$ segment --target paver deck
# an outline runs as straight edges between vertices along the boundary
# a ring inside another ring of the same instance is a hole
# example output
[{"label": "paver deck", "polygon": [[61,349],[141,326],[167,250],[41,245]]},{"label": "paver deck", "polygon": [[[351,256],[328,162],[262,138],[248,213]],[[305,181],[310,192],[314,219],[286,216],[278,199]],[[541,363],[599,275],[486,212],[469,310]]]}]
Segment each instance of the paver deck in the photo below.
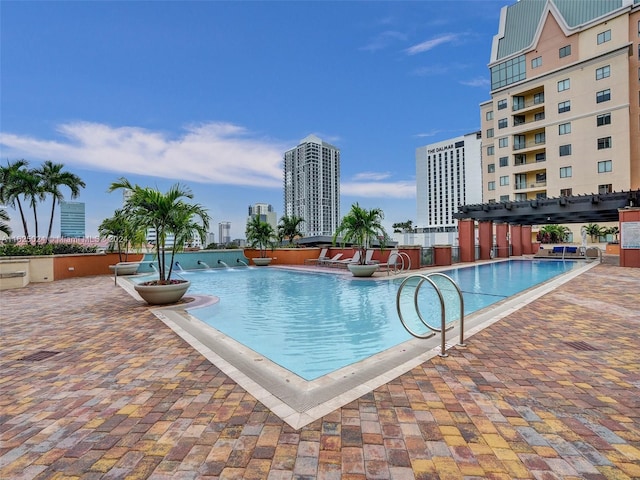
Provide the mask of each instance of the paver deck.
[{"label": "paver deck", "polygon": [[[295,431],[202,356],[107,276],[73,279],[1,292],[0,475],[2,479],[214,478],[229,479],[479,479],[627,479],[640,478],[640,270],[601,264],[511,314],[471,337],[466,348],[452,348],[447,358],[436,357],[354,401]],[[50,356],[29,357],[42,352],[56,352]]]}]

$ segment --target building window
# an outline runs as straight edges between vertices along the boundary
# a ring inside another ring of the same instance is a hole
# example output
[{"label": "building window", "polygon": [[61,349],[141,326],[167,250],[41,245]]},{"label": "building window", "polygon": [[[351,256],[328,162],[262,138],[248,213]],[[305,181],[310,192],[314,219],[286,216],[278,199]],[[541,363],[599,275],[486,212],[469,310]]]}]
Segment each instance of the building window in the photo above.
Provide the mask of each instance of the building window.
[{"label": "building window", "polygon": [[489,164],[488,165],[488,173],[494,173],[495,171],[495,164],[493,163]]},{"label": "building window", "polygon": [[501,63],[495,66],[491,67],[491,89],[493,90],[526,79],[526,58],[524,54]]},{"label": "building window", "polygon": [[534,104],[539,104],[544,103],[544,92],[542,92],[534,94],[533,101],[534,99]]},{"label": "building window", "polygon": [[521,149],[526,148],[526,139],[525,135],[514,135],[514,150],[517,150]]},{"label": "building window", "polygon": [[598,173],[604,173],[611,172],[612,170],[612,160],[608,160],[604,161],[599,161],[598,164]]},{"label": "building window", "polygon": [[525,115],[514,115],[513,118],[513,125],[515,126],[520,125],[525,123]]},{"label": "building window", "polygon": [[501,148],[508,147],[508,137],[504,137],[499,139],[499,147]]},{"label": "building window", "polygon": [[572,177],[572,167],[570,166],[568,167],[561,167],[560,170],[560,178],[567,178]]},{"label": "building window", "polygon": [[559,156],[566,156],[571,155],[571,144],[567,144],[569,145],[561,145],[559,148]]},{"label": "building window", "polygon": [[519,166],[517,165],[522,165],[526,164],[526,154],[518,154],[514,155],[514,165]]},{"label": "building window", "polygon": [[610,100],[611,92],[610,94],[610,89],[608,89],[601,91],[597,92],[596,97],[596,102],[599,103],[605,102]]},{"label": "building window", "polygon": [[537,144],[541,144],[545,143],[546,137],[545,132],[540,132],[542,133],[536,133],[534,139],[535,137],[535,143]]},{"label": "building window", "polygon": [[571,123],[565,123],[559,125],[559,135],[563,135],[571,133]]},{"label": "building window", "polygon": [[558,92],[564,91],[569,89],[570,87],[570,79],[566,79],[559,81],[557,84],[557,88]]},{"label": "building window", "polygon": [[546,153],[542,152],[544,153],[537,153],[535,157],[536,158],[536,162],[542,162],[546,161]]},{"label": "building window", "polygon": [[598,150],[604,149],[611,148],[612,144],[611,137],[609,136],[610,137],[605,137],[597,139]]},{"label": "building window", "polygon": [[600,126],[607,125],[611,124],[611,115],[610,113],[606,113],[597,116],[597,126]]},{"label": "building window", "polygon": [[596,80],[600,80],[604,78],[606,78],[610,76],[610,66],[608,65],[603,67],[596,69]]},{"label": "building window", "polygon": [[531,61],[531,68],[534,69],[540,67],[542,64],[542,58],[540,55],[539,57],[533,58]]},{"label": "building window", "polygon": [[506,109],[507,107],[507,101],[506,99],[502,99],[497,102],[497,106],[498,110]]},{"label": "building window", "polygon": [[559,58],[562,58],[570,55],[571,53],[571,45],[567,45],[559,49]]},{"label": "building window", "polygon": [[494,129],[492,128],[488,128],[486,132],[486,137],[488,138],[492,138],[494,135]]},{"label": "building window", "polygon": [[612,191],[612,184],[604,184],[598,186],[598,193],[600,194],[604,194],[611,193]]},{"label": "building window", "polygon": [[607,30],[603,32],[602,32],[597,35],[597,44],[601,44],[607,42],[611,40],[611,30]]},{"label": "building window", "polygon": [[494,146],[492,145],[487,147],[487,155],[492,156],[490,155],[494,155]]},{"label": "building window", "polygon": [[499,161],[500,167],[504,167],[508,166],[508,157],[506,156],[504,157],[500,157]]},{"label": "building window", "polygon": [[501,176],[499,180],[500,180],[500,184],[501,186],[505,186],[509,185],[509,176]]},{"label": "building window", "polygon": [[498,122],[498,127],[499,129],[506,128],[508,125],[508,121],[505,117],[505,119],[500,119]]},{"label": "building window", "polygon": [[495,190],[495,181],[489,181],[488,184],[488,190],[491,191]]},{"label": "building window", "polygon": [[488,121],[493,119],[493,110],[489,111],[487,111],[485,117],[487,121]]},{"label": "building window", "polygon": [[509,195],[501,195],[500,198],[500,202],[508,202],[509,200]]},{"label": "building window", "polygon": [[546,173],[536,173],[536,183],[538,183],[538,184],[546,182]]},{"label": "building window", "polygon": [[512,110],[515,111],[525,108],[525,100],[524,96],[514,96],[512,99]]},{"label": "building window", "polygon": [[538,121],[546,119],[545,118],[545,113],[543,112],[538,112],[540,113],[535,113],[534,117],[534,121]]},{"label": "building window", "polygon": [[561,189],[560,192],[560,196],[572,196],[572,188],[568,188],[564,189]]},{"label": "building window", "polygon": [[570,101],[565,101],[558,104],[558,113],[562,113],[567,112],[571,110],[571,106]]}]

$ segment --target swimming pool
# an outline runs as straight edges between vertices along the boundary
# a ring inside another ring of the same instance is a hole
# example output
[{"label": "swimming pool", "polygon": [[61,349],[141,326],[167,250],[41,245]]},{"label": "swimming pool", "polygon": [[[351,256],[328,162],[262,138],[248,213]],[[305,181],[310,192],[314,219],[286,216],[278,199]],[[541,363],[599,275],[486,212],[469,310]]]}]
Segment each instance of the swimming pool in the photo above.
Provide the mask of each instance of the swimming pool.
[{"label": "swimming pool", "polygon": [[[295,271],[276,268],[234,268],[181,272],[182,276],[192,282],[189,293],[215,295],[221,300],[216,304],[192,310],[189,314],[306,380],[312,380],[357,362],[409,340],[411,336],[401,326],[396,309],[396,295],[401,279],[377,280],[356,280],[349,276]],[[511,260],[442,271],[455,281],[463,292],[466,315],[477,311],[580,266],[582,262]],[[433,301],[425,295],[424,302],[428,303]]]}]

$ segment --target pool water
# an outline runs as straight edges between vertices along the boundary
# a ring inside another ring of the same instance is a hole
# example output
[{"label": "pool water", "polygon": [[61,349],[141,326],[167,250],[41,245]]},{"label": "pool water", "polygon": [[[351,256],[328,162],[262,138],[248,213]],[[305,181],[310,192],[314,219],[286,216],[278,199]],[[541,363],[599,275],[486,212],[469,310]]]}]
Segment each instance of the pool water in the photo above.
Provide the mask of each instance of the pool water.
[{"label": "pool water", "polygon": [[[274,268],[235,268],[180,272],[181,276],[191,281],[190,293],[219,296],[220,302],[207,307],[189,310],[193,316],[306,380],[312,380],[393,347],[412,338],[401,325],[396,308],[396,295],[402,279],[378,280],[356,280],[346,275],[311,273]],[[443,272],[456,282],[463,293],[465,316],[582,265],[579,261],[511,261],[453,269]],[[422,286],[419,296],[419,309],[428,324],[438,326],[441,313],[434,289]],[[415,311],[413,291],[409,288],[401,303],[403,312]],[[456,306],[447,312],[447,321],[459,319],[459,304],[452,300]],[[453,288],[442,287],[443,295],[448,298]],[[417,315],[407,321],[417,323]]]}]

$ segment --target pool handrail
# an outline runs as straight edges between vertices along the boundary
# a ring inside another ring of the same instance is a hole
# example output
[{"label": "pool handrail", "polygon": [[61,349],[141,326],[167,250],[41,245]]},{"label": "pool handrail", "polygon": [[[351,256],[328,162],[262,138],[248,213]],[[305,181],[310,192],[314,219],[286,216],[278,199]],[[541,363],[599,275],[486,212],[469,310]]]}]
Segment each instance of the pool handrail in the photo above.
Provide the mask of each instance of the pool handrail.
[{"label": "pool handrail", "polygon": [[[401,284],[398,290],[396,298],[396,304],[398,315],[403,326],[408,333],[417,338],[424,339],[430,338],[437,333],[441,333],[441,350],[439,354],[440,357],[447,357],[446,348],[446,331],[451,330],[456,322],[451,322],[448,328],[446,325],[446,305],[441,291],[439,287],[430,277],[434,276],[441,277],[447,280],[454,286],[460,301],[460,334],[458,346],[465,347],[464,336],[464,302],[461,290],[454,280],[450,277],[440,272],[434,272],[426,275],[422,274],[416,274],[406,277]],[[418,334],[412,331],[406,324],[401,311],[400,302],[402,291],[409,280],[418,278],[420,279],[415,288],[414,297],[414,306],[419,319],[431,332],[427,334]],[[435,290],[440,302],[441,310],[441,326],[439,329],[431,326],[425,321],[421,314],[418,304],[418,296],[419,290],[424,282],[428,282]]]}]

